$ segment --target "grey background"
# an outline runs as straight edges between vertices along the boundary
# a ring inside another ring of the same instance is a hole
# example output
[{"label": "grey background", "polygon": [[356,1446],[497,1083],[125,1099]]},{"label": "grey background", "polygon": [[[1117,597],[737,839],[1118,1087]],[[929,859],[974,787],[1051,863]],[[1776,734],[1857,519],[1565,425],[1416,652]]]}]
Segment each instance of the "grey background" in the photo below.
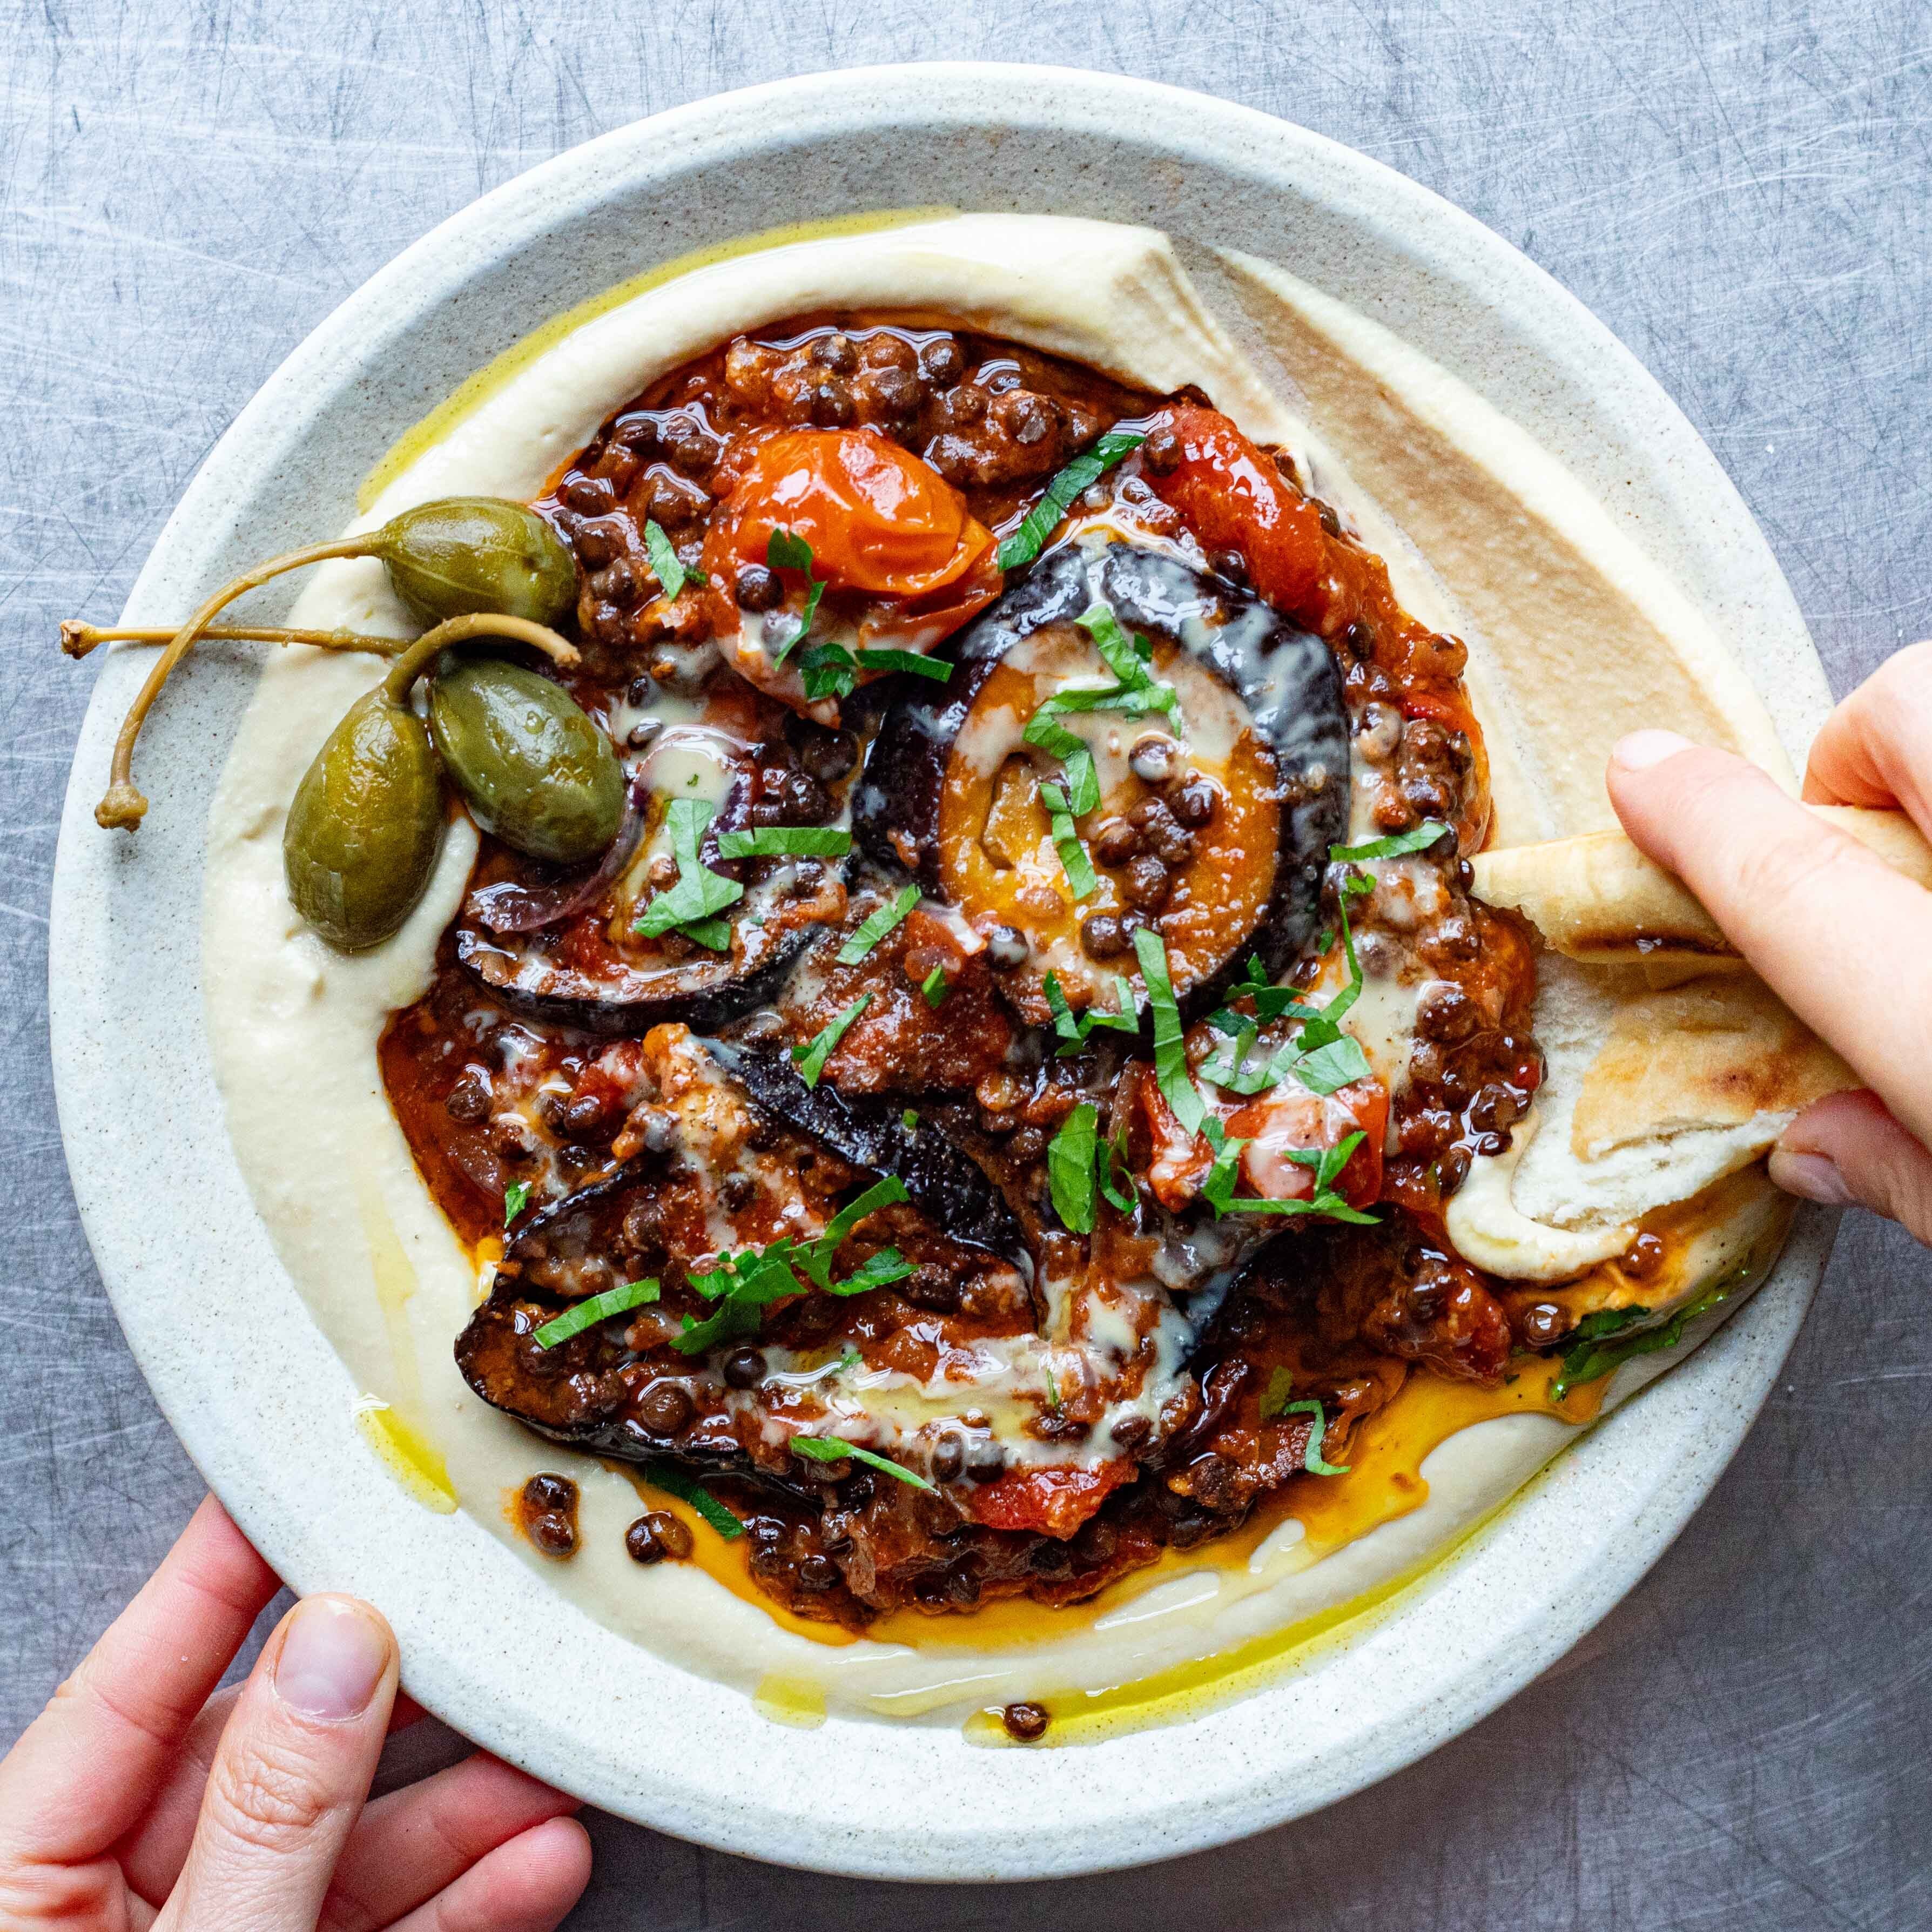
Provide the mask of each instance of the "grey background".
[{"label": "grey background", "polygon": [[[1220,94],[1299,122],[1387,160],[1492,225],[1586,301],[1660,376],[1738,482],[1790,575],[1839,693],[1931,624],[1932,22],[1921,0],[1342,0],[1342,4],[794,0],[290,0],[263,5],[0,4],[0,460],[7,478],[0,560],[0,1170],[10,1196],[12,1266],[0,1303],[0,1733],[10,1738],[150,1570],[201,1488],[128,1358],[74,1217],[54,1118],[45,1026],[46,912],[60,796],[90,677],[56,654],[59,617],[113,615],[176,496],[236,412],[311,326],[404,245],[486,189],[587,136],[726,87],[870,60],[1019,57],[1135,73]],[[1895,1229],[1852,1220],[1785,1378],[1714,1498],[1648,1580],[1557,1670],[1426,1762],[1326,1813],[1234,1847],[1130,1875],[1002,1889],[857,1884],[765,1868],[597,1818],[598,1873],[572,1927],[1060,1924],[1331,1928],[1918,1928],[1932,1922],[1926,1846],[1932,1680],[1924,1542],[1932,1530],[1932,1340],[1918,1317],[1928,1264]],[[429,1726],[412,1734],[396,1775],[454,1752]]]}]

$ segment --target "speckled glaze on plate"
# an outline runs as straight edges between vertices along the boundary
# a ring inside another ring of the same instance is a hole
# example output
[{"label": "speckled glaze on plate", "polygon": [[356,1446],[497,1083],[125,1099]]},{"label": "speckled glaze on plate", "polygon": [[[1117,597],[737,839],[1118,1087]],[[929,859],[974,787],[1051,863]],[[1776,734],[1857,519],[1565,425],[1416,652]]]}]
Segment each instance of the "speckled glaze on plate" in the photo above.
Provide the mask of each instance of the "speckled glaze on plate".
[{"label": "speckled glaze on plate", "polygon": [[[1823,1267],[1832,1223],[1808,1213],[1772,1277],[1744,1311],[1649,1396],[1582,1439],[1492,1523],[1378,1616],[1323,1645],[1260,1691],[1191,1720],[1058,1751],[984,1750],[946,1728],[835,1719],[808,1734],[778,1730],[738,1693],[680,1671],[591,1622],[467,1516],[428,1514],[378,1465],[350,1418],[354,1388],[277,1261],[236,1166],[208,1062],[199,990],[202,848],[208,801],[254,675],[253,654],[206,646],[196,675],[172,687],[142,760],[154,808],[137,838],[102,835],[92,821],[116,724],[148,660],[116,652],[100,674],[66,798],[52,911],[52,1040],[63,1130],[82,1220],[134,1352],[191,1456],[252,1538],[296,1588],[351,1590],[379,1602],[398,1630],[412,1694],[490,1749],[614,1812],[720,1848],[825,1870],[904,1879],[1016,1879],[1123,1867],[1220,1844],[1325,1804],[1401,1767],[1480,1718],[1562,1654],[1642,1576],[1714,1483],[1769,1391]],[[521,176],[442,225],[352,296],[272,376],[209,458],[167,525],[128,603],[130,621],[170,620],[248,562],[340,526],[362,478],[397,436],[492,356],[551,316],[672,256],[782,224],[916,203],[1084,214],[1161,226],[1181,244],[1228,245],[1281,262],[1408,338],[1528,430],[1598,494],[1742,654],[1796,758],[1826,706],[1823,676],[1772,554],[1718,464],[1655,382],[1571,297],[1496,236],[1378,163],[1254,111],[1134,80],[1046,68],[939,64],[814,76],[719,98],[621,130]]]}]

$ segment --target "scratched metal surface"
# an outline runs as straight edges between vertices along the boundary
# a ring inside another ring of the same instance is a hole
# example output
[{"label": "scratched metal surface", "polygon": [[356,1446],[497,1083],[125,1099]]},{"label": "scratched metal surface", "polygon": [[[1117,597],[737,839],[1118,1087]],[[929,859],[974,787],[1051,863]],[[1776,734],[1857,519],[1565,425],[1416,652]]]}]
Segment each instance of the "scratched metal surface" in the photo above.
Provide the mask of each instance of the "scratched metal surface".
[{"label": "scratched metal surface", "polygon": [[[0,236],[0,1156],[14,1261],[1,1300],[0,1733],[9,1738],[148,1571],[190,1509],[200,1485],[129,1360],[75,1220],[55,1125],[45,1028],[46,910],[59,795],[89,680],[55,654],[59,616],[112,614],[188,477],[263,377],[333,305],[406,243],[478,194],[560,149],[640,115],[736,85],[871,60],[1024,54],[1189,84],[1298,120],[1393,163],[1498,229],[1585,299],[1659,375],[1740,483],[1794,584],[1840,692],[1932,620],[1932,44],[1922,0],[1362,1],[1328,8],[1174,0],[980,0],[978,4],[680,0],[638,8],[554,0],[298,0],[257,4],[5,4]],[[1098,1928],[1187,1918],[1233,1927],[1627,1928],[1921,1928],[1932,1921],[1924,1823],[1932,1802],[1932,1644],[1924,1544],[1932,1528],[1932,1333],[1920,1316],[1932,1268],[1894,1229],[1851,1223],[1783,1384],[1712,1500],[1654,1574],[1558,1671],[1422,1765],[1328,1812],[1232,1848],[1138,1874],[1008,1890],[860,1885],[766,1868],[597,1819],[598,1873],[573,1928],[1028,1923]],[[415,1733],[398,1771],[449,1755],[433,1731]]]}]

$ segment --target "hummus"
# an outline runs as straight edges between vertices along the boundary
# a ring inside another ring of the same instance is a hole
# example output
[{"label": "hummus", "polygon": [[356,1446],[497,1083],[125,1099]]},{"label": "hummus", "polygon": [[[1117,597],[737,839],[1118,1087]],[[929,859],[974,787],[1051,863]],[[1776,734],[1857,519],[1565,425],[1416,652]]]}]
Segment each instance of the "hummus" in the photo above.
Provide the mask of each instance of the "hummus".
[{"label": "hummus", "polygon": [[[1495,1509],[1570,1438],[1572,1425],[1545,1414],[1515,1414],[1461,1430],[1427,1456],[1422,1505],[1338,1547],[1292,1518],[1239,1561],[1171,1557],[1147,1588],[1024,1635],[973,1617],[916,1646],[799,1625],[734,1594],[696,1564],[631,1563],[623,1532],[641,1506],[632,1476],[542,1442],[482,1403],[457,1372],[451,1346],[478,1300],[478,1272],[420,1182],[384,1095],[375,1049],[386,1017],[428,986],[438,940],[458,908],[476,846],[466,820],[453,824],[428,896],[394,940],[356,958],[332,952],[302,926],[284,887],[281,829],[294,785],[344,710],[380,674],[374,662],[292,648],[268,660],[211,810],[202,975],[208,1035],[238,1158],[279,1253],[319,1324],[352,1371],[370,1441],[430,1507],[464,1508],[598,1622],[686,1667],[741,1686],[788,1721],[834,1709],[951,1721],[969,1710],[1052,1694],[1100,1690],[1168,1671],[1334,1611],[1411,1573]],[[1682,729],[1788,772],[1769,719],[1738,668],[1693,606],[1553,460],[1462,386],[1384,330],[1264,262],[1225,258],[1241,313],[1217,318],[1156,232],[1057,218],[966,215],[788,244],[703,266],[596,315],[518,367],[387,481],[357,529],[424,500],[460,493],[530,499],[619,403],[714,344],[783,317],[835,308],[930,314],[1076,361],[1160,393],[1196,386],[1257,441],[1289,447],[1318,490],[1388,562],[1397,596],[1422,621],[1469,642],[1468,687],[1490,742],[1497,842],[1509,845],[1600,828],[1604,749],[1639,723]],[[1510,1198],[1527,1137],[1471,1181],[1483,1236],[1538,1253],[1540,1242],[1577,1268],[1618,1250],[1601,1234],[1532,1220]],[[405,634],[411,628],[376,562],[330,562],[310,576],[290,622]],[[568,1474],[580,1486],[579,1552],[563,1565],[539,1557],[512,1525],[505,1499],[543,1468]],[[1684,1266],[1701,1279],[1760,1254],[1776,1215],[1762,1182],[1691,1236]],[[1278,394],[1230,330],[1255,339],[1300,390]],[[1657,1370],[1656,1357],[1617,1378],[1612,1401]],[[1617,640],[1618,675],[1604,674],[1606,637]]]}]

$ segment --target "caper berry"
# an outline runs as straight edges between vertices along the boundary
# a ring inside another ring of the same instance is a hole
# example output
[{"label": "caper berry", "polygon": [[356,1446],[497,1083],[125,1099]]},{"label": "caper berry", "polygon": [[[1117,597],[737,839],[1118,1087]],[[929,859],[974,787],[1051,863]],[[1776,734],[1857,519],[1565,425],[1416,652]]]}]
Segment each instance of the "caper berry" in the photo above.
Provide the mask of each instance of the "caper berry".
[{"label": "caper berry", "polygon": [[426,888],[441,842],[444,820],[437,761],[422,722],[378,687],[357,701],[325,742],[297,789],[286,821],[284,847],[287,890],[297,910],[328,943],[344,951],[358,952],[377,945],[400,929]]},{"label": "caper berry", "polygon": [[460,615],[480,613],[508,614],[552,626],[566,618],[577,602],[577,572],[572,554],[548,522],[524,505],[489,497],[456,497],[430,502],[400,513],[376,534],[373,547],[383,562],[395,592],[413,616],[426,625]]},{"label": "caper berry", "polygon": [[480,826],[519,851],[568,866],[588,862],[608,849],[622,818],[625,787],[621,768],[608,738],[559,685],[529,669],[500,660],[483,658],[460,662],[434,680],[429,696],[430,729],[445,765]]}]

